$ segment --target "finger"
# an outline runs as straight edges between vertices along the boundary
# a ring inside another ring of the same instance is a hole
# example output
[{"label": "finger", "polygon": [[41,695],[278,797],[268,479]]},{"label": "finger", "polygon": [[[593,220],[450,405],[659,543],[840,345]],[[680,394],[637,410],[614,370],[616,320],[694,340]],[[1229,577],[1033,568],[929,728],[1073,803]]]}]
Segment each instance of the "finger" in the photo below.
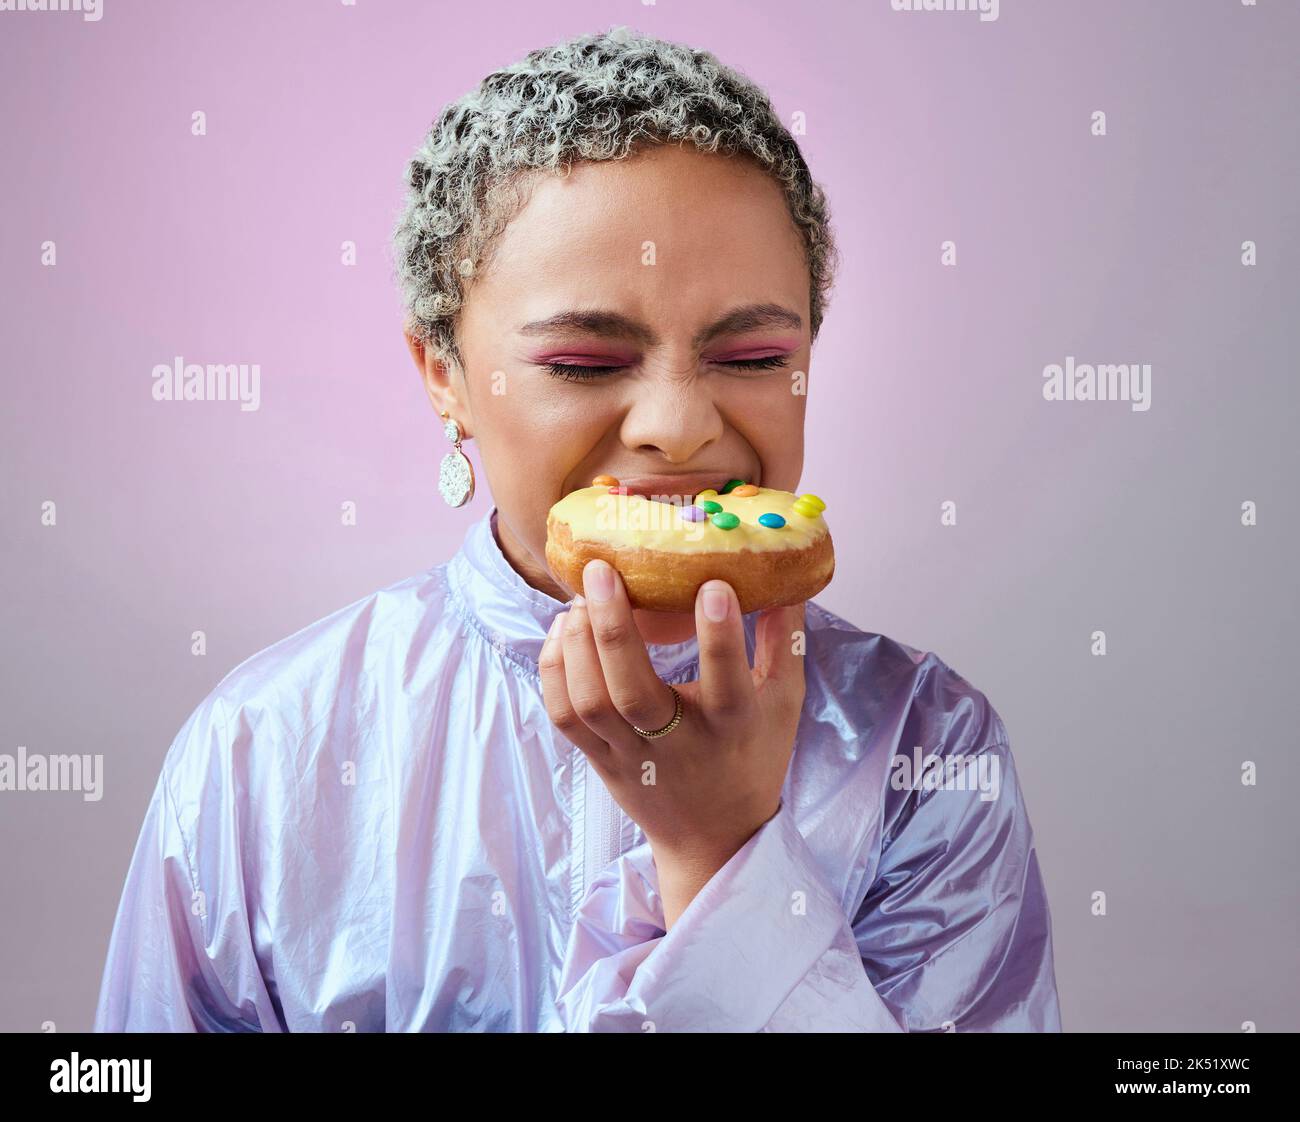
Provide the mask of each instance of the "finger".
[{"label": "finger", "polygon": [[601,759],[609,754],[609,746],[594,733],[578,715],[571,702],[568,691],[561,637],[567,613],[559,613],[553,622],[539,657],[539,666],[545,707],[553,724],[564,737],[594,759]]},{"label": "finger", "polygon": [[711,580],[704,583],[697,594],[695,612],[700,665],[700,695],[705,703],[705,711],[710,717],[733,718],[746,712],[755,703],[755,689],[747,655],[744,626],[735,592],[725,581]]},{"label": "finger", "polygon": [[564,665],[568,695],[575,712],[592,732],[610,746],[627,746],[637,736],[615,708],[607,690],[584,597],[576,596],[570,603],[561,640],[564,654]]},{"label": "finger", "polygon": [[670,691],[655,672],[645,644],[636,625],[622,579],[616,570],[604,560],[594,559],[585,566],[583,574],[585,604],[607,692],[614,708],[625,721],[648,730],[658,729],[670,721],[675,712],[676,703]]},{"label": "finger", "polygon": [[805,607],[803,603],[762,612],[756,625],[754,675],[755,686],[761,691],[777,690],[787,695],[801,693],[805,688],[804,652],[806,641],[806,618]]}]

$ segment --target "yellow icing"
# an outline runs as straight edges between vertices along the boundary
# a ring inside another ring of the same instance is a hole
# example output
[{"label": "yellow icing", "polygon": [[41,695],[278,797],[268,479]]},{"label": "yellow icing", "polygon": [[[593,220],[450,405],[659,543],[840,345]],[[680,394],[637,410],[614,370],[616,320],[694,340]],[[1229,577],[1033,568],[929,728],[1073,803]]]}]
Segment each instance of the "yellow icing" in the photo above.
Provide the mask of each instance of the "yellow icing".
[{"label": "yellow icing", "polygon": [[[760,487],[757,494],[745,498],[729,494],[708,496],[708,500],[739,516],[741,524],[730,530],[719,528],[708,519],[693,523],[682,518],[678,504],[655,501],[644,496],[612,493],[603,484],[576,490],[552,506],[550,514],[569,525],[574,540],[605,542],[616,547],[635,547],[684,553],[709,552],[767,551],[805,548],[826,535],[829,529],[820,513],[811,517],[796,508],[797,495],[785,491]],[[759,524],[758,517],[766,512],[780,514],[787,524],[775,529]]]}]

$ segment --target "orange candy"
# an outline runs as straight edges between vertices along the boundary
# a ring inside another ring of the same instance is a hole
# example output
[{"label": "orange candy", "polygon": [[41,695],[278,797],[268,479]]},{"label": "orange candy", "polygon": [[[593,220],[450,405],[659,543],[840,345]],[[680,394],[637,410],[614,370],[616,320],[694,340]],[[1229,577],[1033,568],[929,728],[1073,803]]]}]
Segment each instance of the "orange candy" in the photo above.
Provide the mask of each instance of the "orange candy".
[{"label": "orange candy", "polygon": [[608,474],[600,474],[592,480],[592,486],[606,486],[612,488],[618,487],[619,483],[618,479]]},{"label": "orange candy", "polygon": [[750,497],[758,494],[759,490],[757,486],[751,484],[745,483],[733,489],[729,494],[737,497]]}]

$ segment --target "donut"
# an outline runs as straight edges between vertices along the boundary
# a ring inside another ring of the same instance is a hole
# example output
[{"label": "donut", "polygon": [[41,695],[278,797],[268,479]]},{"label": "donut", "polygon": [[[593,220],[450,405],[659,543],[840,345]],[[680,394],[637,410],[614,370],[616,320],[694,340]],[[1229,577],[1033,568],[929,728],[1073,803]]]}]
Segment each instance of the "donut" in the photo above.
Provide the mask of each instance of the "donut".
[{"label": "donut", "polygon": [[709,579],[723,579],[736,591],[742,613],[804,602],[826,587],[834,573],[833,542],[822,514],[826,505],[817,495],[792,493],[732,479],[720,488],[700,491],[689,505],[631,494],[612,477],[604,474],[556,502],[548,513],[545,557],[554,576],[573,593],[582,592],[582,570],[592,558],[603,558],[621,574],[632,608],[672,612],[693,612],[698,588]]}]

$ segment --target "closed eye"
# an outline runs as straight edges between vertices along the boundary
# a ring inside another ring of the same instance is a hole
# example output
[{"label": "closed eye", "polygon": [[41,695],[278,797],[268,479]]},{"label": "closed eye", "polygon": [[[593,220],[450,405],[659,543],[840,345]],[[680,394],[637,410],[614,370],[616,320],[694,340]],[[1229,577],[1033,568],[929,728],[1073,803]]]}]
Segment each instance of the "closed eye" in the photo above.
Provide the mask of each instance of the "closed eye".
[{"label": "closed eye", "polygon": [[[628,366],[588,366],[554,363],[546,363],[542,366],[552,375],[567,381],[592,381],[628,369]],[[784,367],[788,361],[789,355],[774,355],[756,359],[734,360],[715,363],[717,366],[734,369],[769,370]]]}]

